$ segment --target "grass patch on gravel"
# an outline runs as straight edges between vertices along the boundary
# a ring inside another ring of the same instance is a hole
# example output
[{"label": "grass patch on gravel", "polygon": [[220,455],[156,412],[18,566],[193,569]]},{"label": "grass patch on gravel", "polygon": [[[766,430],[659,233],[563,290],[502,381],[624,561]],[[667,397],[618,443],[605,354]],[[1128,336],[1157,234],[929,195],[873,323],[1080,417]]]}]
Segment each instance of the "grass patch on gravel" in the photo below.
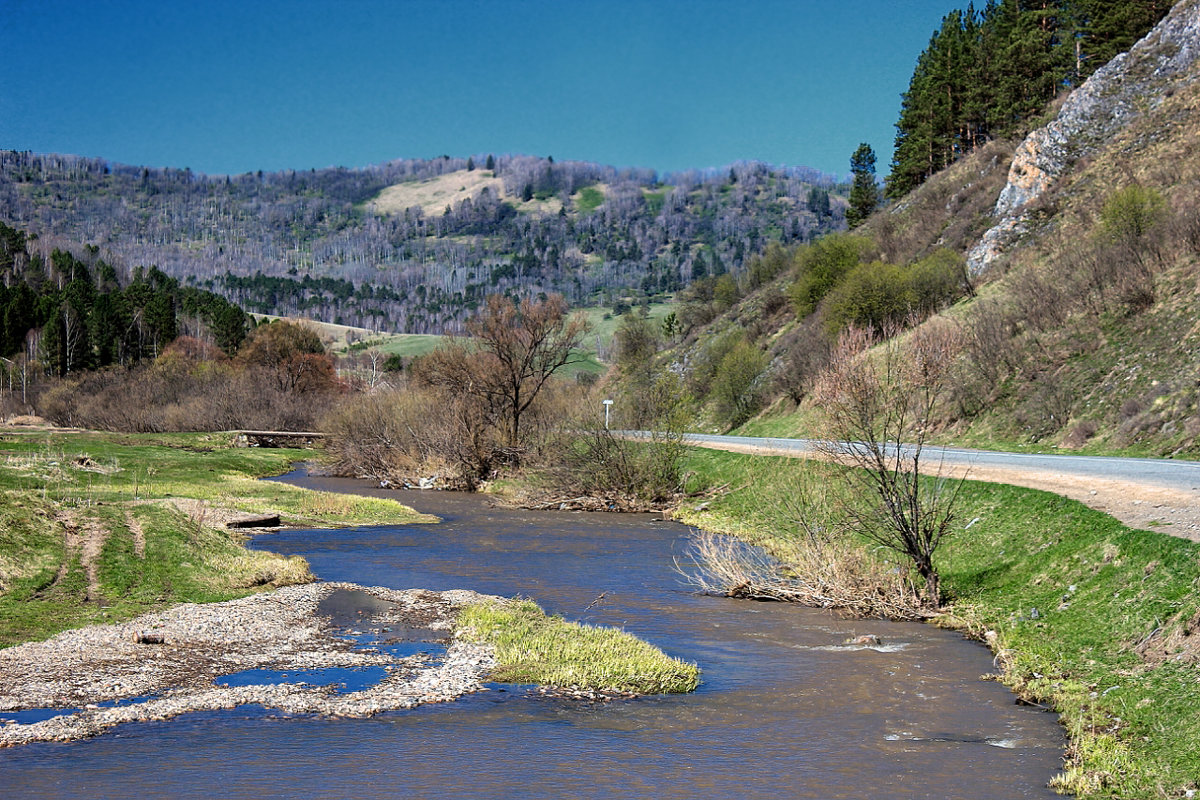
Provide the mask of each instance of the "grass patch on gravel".
[{"label": "grass patch on gravel", "polygon": [[[1200,783],[1200,627],[1200,544],[1162,534],[1129,529],[1109,516],[1053,494],[1004,485],[968,482],[960,494],[954,531],[934,556],[943,579],[948,611],[939,621],[987,641],[998,657],[1002,680],[1020,695],[1058,710],[1070,739],[1064,773],[1053,781],[1054,788],[1086,797],[1131,797],[1180,796]],[[764,503],[762,497],[784,497],[801,470],[832,483],[837,467],[814,462],[692,449],[688,464],[698,485],[730,485],[730,492],[711,500],[703,512],[692,499],[678,515],[691,524],[741,537],[786,554],[788,539],[800,534],[782,502]]]},{"label": "grass patch on gravel", "polygon": [[306,451],[232,448],[230,436],[219,434],[124,435],[91,433],[19,433],[0,435],[0,647],[45,638],[65,629],[95,623],[121,621],[172,603],[221,601],[312,579],[306,561],[244,548],[245,534],[225,529],[222,520],[230,511],[279,514],[286,524],[327,526],[411,522],[429,519],[396,502],[311,491],[257,478],[287,471],[293,462],[309,455]]},{"label": "grass patch on gravel", "polygon": [[548,616],[533,601],[517,600],[505,604],[483,603],[467,607],[459,617],[457,630],[471,641],[489,644],[495,648],[498,665],[493,673],[493,679],[503,682],[585,690],[646,694],[690,692],[699,685],[698,666],[668,656],[656,647],[624,631],[569,622],[558,616]]}]

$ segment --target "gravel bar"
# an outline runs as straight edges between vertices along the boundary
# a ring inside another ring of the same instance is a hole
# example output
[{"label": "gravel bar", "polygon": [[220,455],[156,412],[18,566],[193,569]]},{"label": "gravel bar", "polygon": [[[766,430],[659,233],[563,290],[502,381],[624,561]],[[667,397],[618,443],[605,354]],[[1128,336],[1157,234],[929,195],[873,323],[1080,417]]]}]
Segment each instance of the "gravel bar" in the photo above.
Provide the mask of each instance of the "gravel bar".
[{"label": "gravel bar", "polygon": [[[329,582],[289,587],[228,602],[181,605],[119,624],[93,626],[64,632],[48,640],[0,650],[0,713],[34,709],[63,709],[62,714],[30,724],[0,719],[0,747],[43,741],[68,741],[94,736],[117,724],[142,720],[163,720],[185,713],[255,704],[283,712],[359,718],[433,702],[445,702],[482,689],[484,677],[495,663],[491,648],[449,638],[460,609],[486,597],[470,591],[397,590]],[[360,592],[376,601],[358,624],[383,629],[443,631],[449,640],[444,659],[424,653],[402,656],[357,643],[320,611],[321,601],[338,591]],[[217,678],[246,670],[259,669],[286,672],[334,667],[372,667],[382,667],[387,675],[376,685],[357,691],[338,693],[333,686],[275,682],[241,686],[217,686]]]}]

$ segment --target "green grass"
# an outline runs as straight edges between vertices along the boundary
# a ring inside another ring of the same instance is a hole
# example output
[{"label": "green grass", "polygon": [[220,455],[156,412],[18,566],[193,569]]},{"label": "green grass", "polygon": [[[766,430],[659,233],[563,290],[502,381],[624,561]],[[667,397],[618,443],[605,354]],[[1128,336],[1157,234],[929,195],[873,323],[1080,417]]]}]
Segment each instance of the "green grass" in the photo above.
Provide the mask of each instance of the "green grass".
[{"label": "green grass", "polygon": [[[586,340],[591,345],[598,337],[603,344],[609,342],[623,319],[619,316],[613,316],[611,307],[589,307],[578,310],[583,312],[591,326],[591,330]],[[656,325],[660,325],[663,319],[672,311],[678,309],[674,303],[651,303],[649,307],[649,319]],[[638,314],[641,310],[636,306],[629,313]]]},{"label": "green grass", "polygon": [[618,629],[586,626],[566,621],[557,616],[547,616],[533,601],[519,600],[503,604],[482,603],[467,607],[457,622],[459,633],[471,640],[492,645],[496,649],[497,665],[492,678],[505,682],[587,690],[645,694],[693,691],[699,684],[699,671],[696,665],[671,658],[652,645]]},{"label": "green grass", "polygon": [[667,194],[672,190],[669,186],[658,191],[652,191],[648,189],[643,189],[643,194],[648,210],[652,215],[657,216],[661,211],[664,205]]},{"label": "green grass", "polygon": [[69,507],[182,497],[250,513],[279,512],[286,523],[295,525],[318,524],[356,525],[429,519],[394,501],[313,491],[279,483],[259,481],[261,477],[284,473],[297,461],[313,457],[309,450],[232,447],[232,436],[223,433],[155,434],[58,433],[1,435],[0,488],[28,492]]},{"label": "green grass", "polygon": [[414,357],[427,354],[438,347],[444,341],[444,337],[430,334],[389,334],[378,346],[382,352],[399,355],[405,357]]},{"label": "green grass", "polygon": [[[1106,437],[1099,437],[1076,449],[1068,449],[1058,446],[1055,439],[1036,441],[1014,438],[1009,428],[998,429],[993,418],[978,420],[965,429],[938,433],[931,437],[930,443],[945,446],[1020,453],[1086,455],[1124,457],[1162,457],[1163,447],[1152,442],[1134,442],[1119,447]],[[775,438],[821,438],[820,410],[806,404],[796,409],[789,401],[781,400],[778,405],[787,406],[786,410],[769,409],[729,433],[734,435]],[[1183,458],[1196,458],[1195,453],[1185,452],[1179,455]]]},{"label": "green grass", "polygon": [[580,214],[585,215],[590,213],[602,205],[605,199],[603,192],[599,189],[593,186],[582,188],[578,193],[574,202]]},{"label": "green grass", "polygon": [[343,354],[350,353],[358,353],[371,349],[376,349],[386,354],[395,354],[407,357],[414,357],[423,355],[435,349],[443,342],[445,337],[439,335],[425,334],[374,333],[349,345],[344,342],[336,343],[330,348],[334,352]]},{"label": "green grass", "polygon": [[565,374],[569,377],[583,373],[595,375],[603,374],[607,370],[607,366],[598,360],[593,352],[586,350],[577,350],[573,354],[574,361],[564,368]]},{"label": "green grass", "polygon": [[[242,534],[204,523],[204,517],[218,509],[279,513],[286,522],[299,525],[342,525],[429,520],[394,501],[310,491],[257,478],[287,471],[293,461],[312,455],[303,451],[232,448],[228,434],[123,435],[88,433],[22,433],[0,437],[0,646],[46,637],[70,627],[126,619],[170,603],[219,601],[282,585],[312,580],[305,561],[245,549]],[[97,581],[89,598],[89,580],[81,551],[66,546],[64,519],[78,529],[103,530],[103,544],[93,566]],[[182,500],[201,510],[199,520],[175,507]],[[144,540],[144,553],[137,553],[135,528]]]},{"label": "green grass", "polygon": [[[1053,494],[1002,485],[967,482],[958,500],[955,532],[938,551],[936,559],[950,605],[941,622],[989,640],[1004,671],[1001,679],[1015,690],[1060,712],[1072,743],[1067,771],[1055,781],[1056,788],[1089,797],[1130,797],[1178,796],[1200,782],[1200,674],[1194,661],[1200,650],[1183,632],[1200,611],[1200,544],[1160,534],[1131,530],[1109,516]],[[730,484],[730,492],[712,501],[702,512],[690,501],[678,516],[690,523],[767,544],[782,552],[795,526],[779,503],[763,502],[763,498],[788,493],[802,470],[831,482],[838,468],[820,463],[732,454],[695,449],[689,458],[694,487]],[[1157,630],[1174,633],[1178,651],[1159,661],[1143,659],[1133,648]]]},{"label": "green grass", "polygon": [[787,410],[770,409],[731,432],[736,435],[775,438],[818,438],[821,425],[818,411],[807,406],[803,406],[798,409],[792,407],[790,401],[782,400],[779,405],[787,405]]}]

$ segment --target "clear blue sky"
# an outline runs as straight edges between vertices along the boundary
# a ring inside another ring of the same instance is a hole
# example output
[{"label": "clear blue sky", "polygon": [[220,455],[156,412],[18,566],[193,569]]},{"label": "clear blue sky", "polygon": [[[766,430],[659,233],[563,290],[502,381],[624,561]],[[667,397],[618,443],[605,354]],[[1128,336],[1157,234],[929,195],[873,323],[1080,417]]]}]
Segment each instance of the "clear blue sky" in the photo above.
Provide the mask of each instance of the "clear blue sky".
[{"label": "clear blue sky", "polygon": [[671,171],[756,160],[847,174],[849,156],[861,140],[873,145],[886,175],[900,101],[917,56],[955,0],[740,0],[491,0],[237,0],[0,0],[0,148],[97,156],[128,164],[179,167],[214,174],[341,165],[355,167],[405,157],[518,153]]}]

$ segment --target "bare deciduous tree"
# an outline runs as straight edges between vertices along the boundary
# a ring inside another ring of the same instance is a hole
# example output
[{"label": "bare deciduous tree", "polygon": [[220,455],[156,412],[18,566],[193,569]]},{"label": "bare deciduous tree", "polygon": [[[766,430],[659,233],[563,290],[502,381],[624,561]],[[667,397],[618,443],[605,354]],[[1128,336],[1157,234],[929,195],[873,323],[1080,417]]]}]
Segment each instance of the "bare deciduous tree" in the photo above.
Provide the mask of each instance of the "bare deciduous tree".
[{"label": "bare deciduous tree", "polygon": [[882,339],[863,329],[851,328],[841,335],[830,366],[816,387],[817,402],[828,418],[831,440],[825,447],[829,456],[858,468],[847,473],[858,484],[864,505],[848,504],[846,511],[857,529],[866,537],[907,557],[924,582],[923,602],[931,608],[939,604],[939,576],[933,560],[935,550],[949,531],[954,515],[954,503],[961,481],[951,481],[936,467],[926,481],[920,477],[927,439],[941,398],[946,389],[957,346],[954,329],[948,324],[923,326],[902,343],[895,336],[899,331],[884,331]]},{"label": "bare deciduous tree", "polygon": [[427,384],[444,388],[452,393],[481,399],[503,431],[503,438],[514,459],[522,447],[522,417],[554,374],[576,359],[574,352],[589,328],[582,315],[567,316],[567,304],[561,295],[551,295],[543,300],[523,299],[519,305],[503,295],[491,295],[479,315],[467,323],[470,341],[454,339],[422,360],[417,375]]}]

